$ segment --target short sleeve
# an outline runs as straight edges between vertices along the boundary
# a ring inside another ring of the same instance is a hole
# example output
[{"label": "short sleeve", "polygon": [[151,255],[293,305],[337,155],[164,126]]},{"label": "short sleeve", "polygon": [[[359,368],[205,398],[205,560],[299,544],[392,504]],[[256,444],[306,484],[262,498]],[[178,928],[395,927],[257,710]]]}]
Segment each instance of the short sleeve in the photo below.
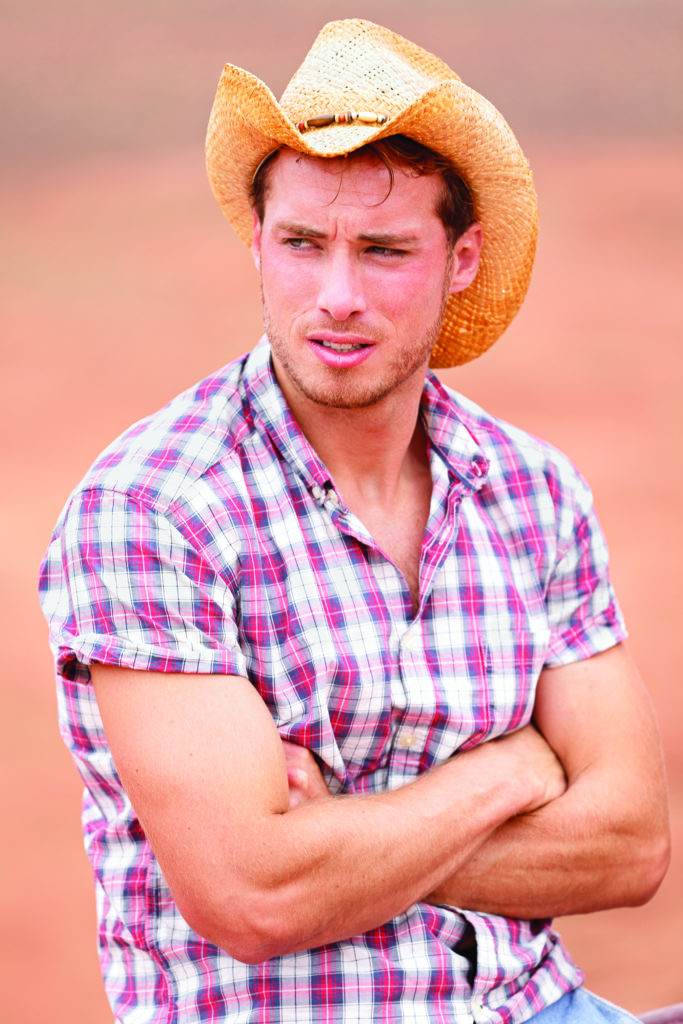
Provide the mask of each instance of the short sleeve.
[{"label": "short sleeve", "polygon": [[135,498],[111,490],[97,489],[78,492],[70,501],[54,534],[41,571],[40,586],[41,604],[49,624],[51,644],[56,655],[58,671],[70,678],[93,662],[151,671],[246,675],[246,662],[239,645],[236,615],[234,564],[217,567],[190,539],[191,529],[184,528]]},{"label": "short sleeve", "polygon": [[550,630],[549,646],[545,662],[547,666],[559,666],[587,658],[610,648],[626,638],[627,632],[609,576],[609,560],[607,544],[594,509],[592,492],[586,482],[573,468],[562,489],[563,503],[559,516],[560,530],[556,559],[546,593],[546,607]]}]

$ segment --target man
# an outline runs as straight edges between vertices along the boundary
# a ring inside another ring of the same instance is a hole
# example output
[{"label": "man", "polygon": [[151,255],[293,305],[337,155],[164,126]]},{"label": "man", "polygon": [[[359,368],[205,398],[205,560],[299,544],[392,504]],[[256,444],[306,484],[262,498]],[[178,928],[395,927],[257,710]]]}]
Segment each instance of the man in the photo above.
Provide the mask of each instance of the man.
[{"label": "man", "polygon": [[254,350],[132,428],[103,454],[71,497],[55,532],[43,571],[42,593],[56,654],[62,730],[85,781],[84,830],[96,878],[103,973],[117,1021],[435,1021],[520,1022],[545,1013],[544,1023],[629,1018],[589,993],[548,919],[553,915],[643,902],[655,891],[666,867],[668,842],[661,758],[649,703],[623,642],[626,634],[608,579],[606,550],[585,483],[562,455],[443,387],[427,367],[461,363],[485,350],[513,318],[528,284],[536,235],[535,198],[526,161],[501,116],[439,60],[377,25],[352,20],[326,25],[278,104],[264,85],[237,67],[225,66],[206,138],[209,176],[220,205],[251,250],[261,279],[266,336]]}]

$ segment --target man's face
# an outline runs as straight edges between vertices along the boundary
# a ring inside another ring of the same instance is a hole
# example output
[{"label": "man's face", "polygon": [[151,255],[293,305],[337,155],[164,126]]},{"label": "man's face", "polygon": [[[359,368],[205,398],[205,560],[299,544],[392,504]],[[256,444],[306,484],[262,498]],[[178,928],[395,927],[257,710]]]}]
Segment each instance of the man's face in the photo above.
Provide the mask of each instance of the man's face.
[{"label": "man's face", "polygon": [[443,182],[437,175],[413,177],[396,168],[390,193],[387,167],[368,154],[350,160],[309,158],[285,149],[277,155],[271,168],[262,226],[255,217],[253,252],[260,271],[265,326],[272,348],[275,368],[286,392],[294,390],[316,404],[341,408],[370,406],[399,389],[422,383],[450,291],[460,290],[475,276],[480,228],[474,226],[452,249],[436,208]]}]

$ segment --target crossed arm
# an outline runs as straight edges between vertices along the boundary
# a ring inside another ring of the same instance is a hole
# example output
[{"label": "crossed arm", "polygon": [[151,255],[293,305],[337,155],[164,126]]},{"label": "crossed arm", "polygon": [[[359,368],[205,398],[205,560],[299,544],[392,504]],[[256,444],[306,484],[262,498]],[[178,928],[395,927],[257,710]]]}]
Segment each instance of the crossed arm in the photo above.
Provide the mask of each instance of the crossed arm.
[{"label": "crossed arm", "polygon": [[[546,740],[530,727],[457,756],[397,791],[365,796],[328,796],[311,759],[299,758],[300,798],[291,801],[284,749],[266,707],[248,680],[233,677],[164,675],[93,665],[93,682],[116,765],[182,914],[198,932],[247,963],[349,937],[384,923],[422,898],[514,916],[535,917],[643,902],[655,891],[667,865],[668,839],[661,755],[649,701],[627,651],[621,646],[585,662],[543,672],[539,685],[535,719]],[[296,769],[288,775],[296,789]]]},{"label": "crossed arm", "polygon": [[507,916],[528,918],[590,912],[619,906],[643,904],[654,895],[667,869],[669,858],[669,835],[665,777],[658,735],[649,697],[626,648],[620,645],[601,655],[565,667],[545,670],[538,684],[534,722],[561,761],[567,775],[567,791],[534,812],[509,819],[428,899]]}]

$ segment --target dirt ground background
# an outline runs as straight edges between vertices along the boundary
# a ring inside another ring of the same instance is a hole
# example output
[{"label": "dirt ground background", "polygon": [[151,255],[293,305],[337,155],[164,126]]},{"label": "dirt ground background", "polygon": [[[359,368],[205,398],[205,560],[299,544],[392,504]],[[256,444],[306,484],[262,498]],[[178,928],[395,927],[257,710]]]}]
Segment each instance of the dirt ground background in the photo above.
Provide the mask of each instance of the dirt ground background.
[{"label": "dirt ground background", "polygon": [[279,92],[320,25],[329,18],[363,14],[436,51],[505,112],[534,166],[542,217],[537,267],[527,303],[501,343],[475,364],[442,376],[488,408],[566,449],[591,480],[611,548],[614,578],[631,630],[631,642],[657,707],[670,778],[675,858],[665,883],[649,906],[562,920],[558,924],[596,991],[636,1012],[683,999],[683,696],[681,688],[682,550],[681,265],[680,18],[677,5],[663,0],[548,0],[544,2],[404,2],[316,3],[121,2],[103,7],[67,0],[59,6],[25,2],[0,25],[0,86],[3,90],[5,175],[0,212],[7,255],[1,304],[3,537],[2,638],[4,677],[2,728],[4,842],[0,845],[2,1018],[7,1024],[111,1022],[98,971],[92,884],[79,833],[79,780],[57,734],[51,661],[35,592],[36,571],[54,522],[69,491],[101,448],[119,431],[252,344],[260,332],[257,289],[249,260],[213,204],[203,172],[202,139],[218,73],[227,58],[261,75]]}]

